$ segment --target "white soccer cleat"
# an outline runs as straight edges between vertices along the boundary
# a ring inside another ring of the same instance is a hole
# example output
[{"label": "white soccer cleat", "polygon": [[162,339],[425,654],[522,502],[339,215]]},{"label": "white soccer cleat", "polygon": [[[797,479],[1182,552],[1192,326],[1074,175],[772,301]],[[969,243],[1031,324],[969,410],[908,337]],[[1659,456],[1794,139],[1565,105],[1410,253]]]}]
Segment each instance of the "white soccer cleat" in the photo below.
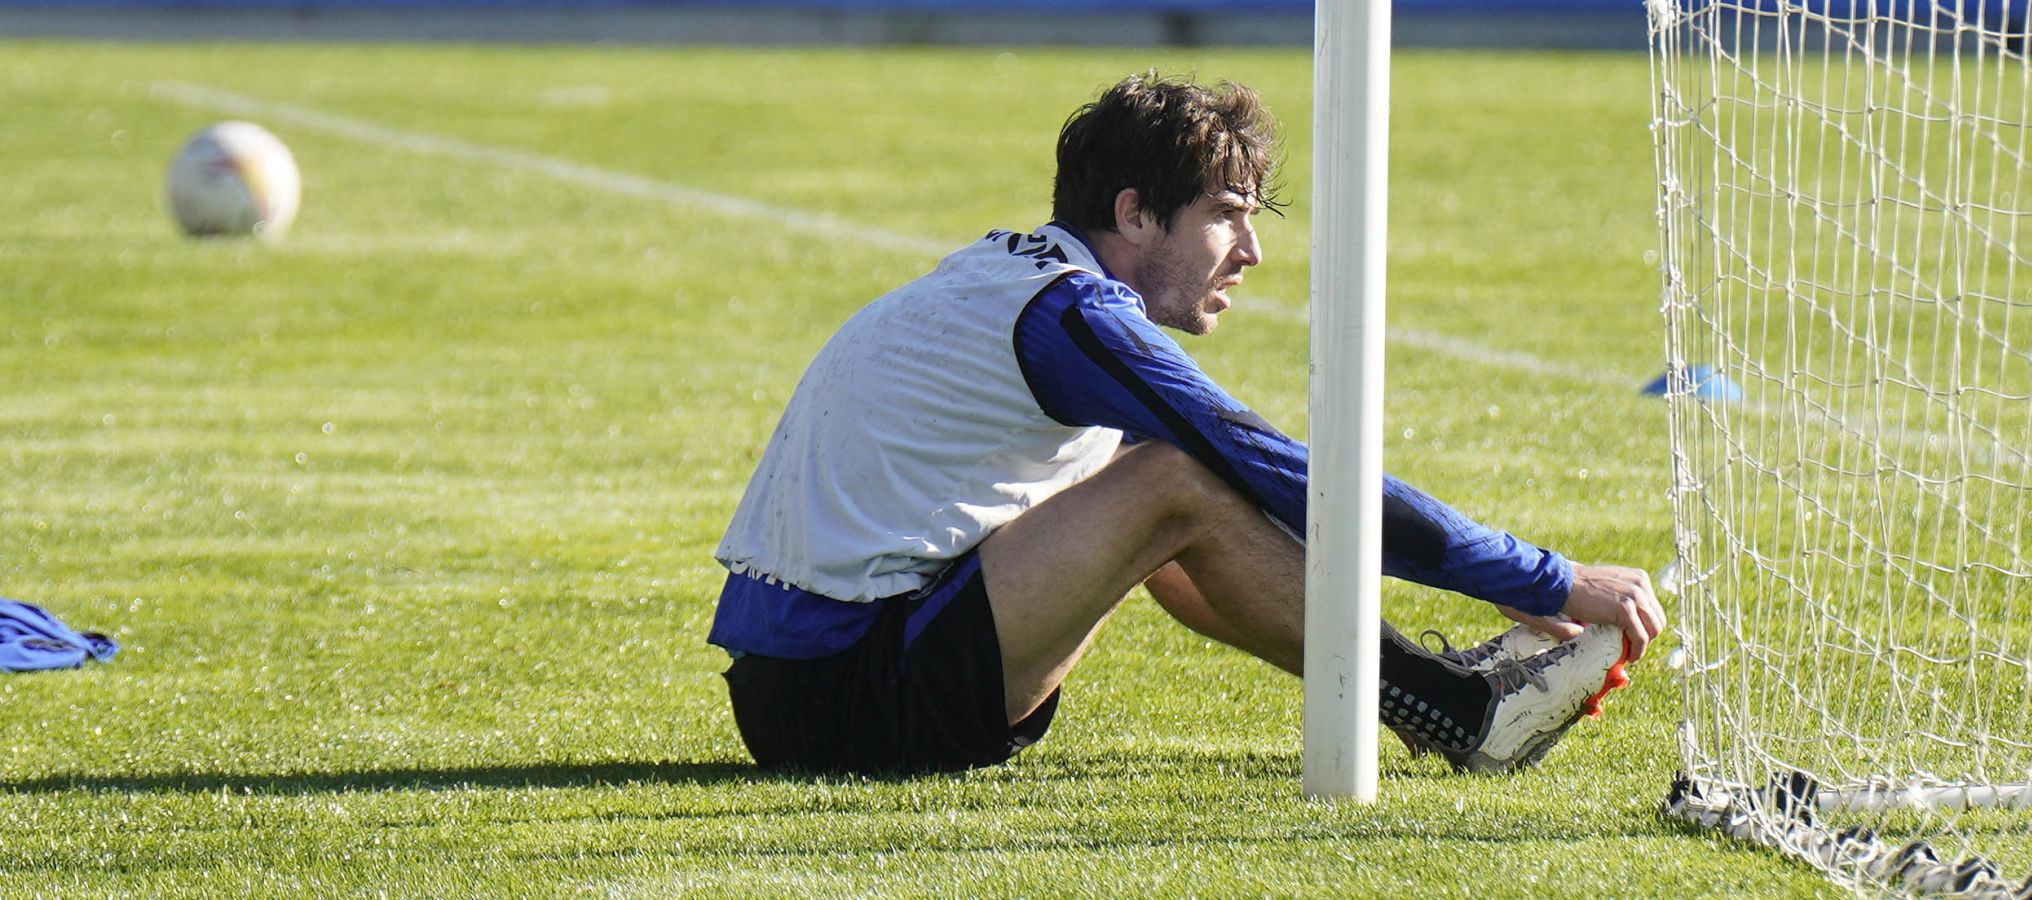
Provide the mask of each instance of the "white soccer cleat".
[{"label": "white soccer cleat", "polygon": [[1600,715],[1600,702],[1608,692],[1629,683],[1622,666],[1627,654],[1621,630],[1612,627],[1588,625],[1580,636],[1524,658],[1492,656],[1483,672],[1494,694],[1478,735],[1467,750],[1437,748],[1456,769],[1482,773],[1504,772],[1527,768],[1538,762],[1582,715]]},{"label": "white soccer cleat", "polygon": [[1424,636],[1436,639],[1441,648],[1432,652],[1440,658],[1459,666],[1477,671],[1486,671],[1501,659],[1522,660],[1557,646],[1560,642],[1556,639],[1523,625],[1517,625],[1491,639],[1473,647],[1457,650],[1452,648],[1442,633],[1434,630],[1424,631]]}]

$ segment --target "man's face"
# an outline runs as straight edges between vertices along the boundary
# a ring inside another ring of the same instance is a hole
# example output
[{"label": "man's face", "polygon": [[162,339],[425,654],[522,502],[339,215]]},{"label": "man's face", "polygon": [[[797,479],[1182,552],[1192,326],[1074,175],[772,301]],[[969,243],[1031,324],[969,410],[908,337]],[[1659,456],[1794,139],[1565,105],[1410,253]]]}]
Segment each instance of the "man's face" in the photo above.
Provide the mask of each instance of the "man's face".
[{"label": "man's face", "polygon": [[1242,283],[1242,269],[1260,263],[1261,251],[1251,217],[1260,209],[1251,199],[1231,190],[1205,194],[1176,215],[1169,230],[1160,233],[1135,265],[1132,284],[1143,297],[1150,320],[1195,335],[1209,333],[1217,324],[1217,316],[1232,305],[1226,291]]}]

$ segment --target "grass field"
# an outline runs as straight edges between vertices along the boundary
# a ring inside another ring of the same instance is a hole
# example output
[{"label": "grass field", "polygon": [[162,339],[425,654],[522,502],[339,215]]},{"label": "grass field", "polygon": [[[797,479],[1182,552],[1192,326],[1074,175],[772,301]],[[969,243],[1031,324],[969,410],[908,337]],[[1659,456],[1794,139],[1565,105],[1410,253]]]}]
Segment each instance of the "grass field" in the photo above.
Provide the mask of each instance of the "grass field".
[{"label": "grass field", "polygon": [[[1254,83],[1287,123],[1289,218],[1263,222],[1267,254],[1217,335],[1187,344],[1229,389],[1293,433],[1304,434],[1311,66],[1305,52],[801,51],[0,43],[0,591],[121,640],[118,659],[77,672],[0,676],[0,895],[1165,895],[1648,896],[1818,894],[1834,890],[1811,871],[1656,819],[1674,763],[1675,688],[1658,651],[1601,721],[1581,724],[1538,772],[1471,779],[1386,747],[1382,804],[1365,809],[1299,796],[1300,689],[1288,676],[1175,628],[1143,597],[1132,598],[1073,679],[1052,736],[1010,766],[961,776],[896,781],[760,777],[748,768],[717,677],[726,657],[703,642],[720,573],[709,556],[776,413],[816,345],[857,306],[991,227],[1031,227],[1046,218],[1052,139],[1066,113],[1122,74],[1151,65]],[[1663,405],[1636,390],[1662,368],[1644,57],[1403,53],[1395,64],[1389,468],[1485,520],[1582,559],[1657,567],[1670,556]],[[283,244],[191,243],[176,236],[163,210],[161,172],[181,139],[229,116],[261,120],[290,143],[305,174],[305,211]],[[1484,606],[1393,583],[1392,618],[1468,642],[1501,625]]]}]

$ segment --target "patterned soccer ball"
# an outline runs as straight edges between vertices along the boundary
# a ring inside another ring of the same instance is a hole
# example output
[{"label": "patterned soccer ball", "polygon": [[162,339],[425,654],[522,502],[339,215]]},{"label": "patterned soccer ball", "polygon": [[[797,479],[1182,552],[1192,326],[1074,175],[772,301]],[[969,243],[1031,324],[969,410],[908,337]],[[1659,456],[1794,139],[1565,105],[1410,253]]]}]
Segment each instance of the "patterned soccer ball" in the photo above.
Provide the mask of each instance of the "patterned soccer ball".
[{"label": "patterned soccer ball", "polygon": [[194,237],[250,235],[267,240],[279,239],[294,219],[300,203],[300,173],[288,148],[268,130],[249,122],[231,121],[212,125],[188,139],[170,163],[167,182],[170,208],[184,232]]}]

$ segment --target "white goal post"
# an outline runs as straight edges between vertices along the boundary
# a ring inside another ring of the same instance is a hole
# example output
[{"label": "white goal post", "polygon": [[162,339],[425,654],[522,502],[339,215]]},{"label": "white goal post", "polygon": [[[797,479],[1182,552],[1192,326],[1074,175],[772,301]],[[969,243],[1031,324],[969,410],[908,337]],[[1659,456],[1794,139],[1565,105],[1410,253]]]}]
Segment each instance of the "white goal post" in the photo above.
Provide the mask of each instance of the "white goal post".
[{"label": "white goal post", "polygon": [[2032,66],[2028,66],[2026,0],[1648,0],[1676,543],[1677,671],[1682,683],[1681,778],[1666,806],[1671,814],[1788,852],[1863,890],[2032,898],[2032,164]]},{"label": "white goal post", "polygon": [[1302,791],[1310,797],[1342,797],[1369,804],[1377,798],[1380,691],[1383,359],[1391,0],[1319,0],[1316,7],[1314,59],[1314,120],[1309,409],[1311,422],[1305,593],[1304,723]]}]

